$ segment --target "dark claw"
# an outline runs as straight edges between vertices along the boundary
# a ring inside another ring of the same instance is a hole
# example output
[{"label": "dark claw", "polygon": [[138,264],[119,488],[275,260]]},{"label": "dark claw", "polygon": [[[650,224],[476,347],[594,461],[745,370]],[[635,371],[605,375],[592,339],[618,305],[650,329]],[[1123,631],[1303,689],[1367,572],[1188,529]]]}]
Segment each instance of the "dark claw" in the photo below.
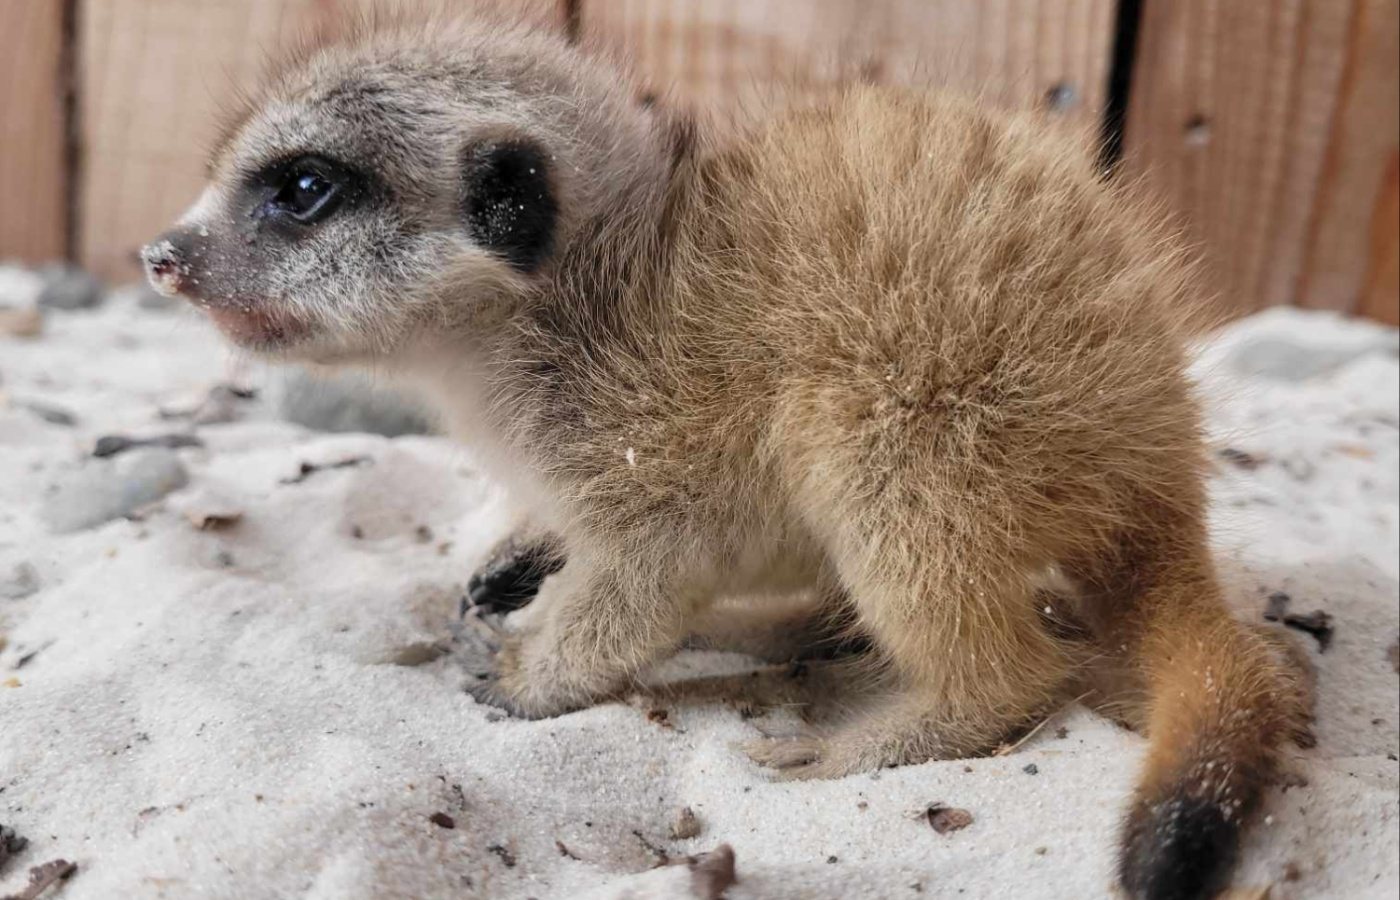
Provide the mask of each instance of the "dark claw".
[{"label": "dark claw", "polygon": [[494,712],[488,712],[488,720],[498,721],[502,717],[521,720],[533,720],[542,718],[542,716],[528,714],[513,701],[505,696],[499,688],[499,680],[493,673],[469,682],[465,688],[465,692],[479,703],[493,708]]},{"label": "dark claw", "polygon": [[468,581],[466,605],[479,608],[488,613],[506,613],[522,608],[534,598],[545,578],[561,569],[565,562],[563,554],[550,542],[527,544],[511,542]]}]

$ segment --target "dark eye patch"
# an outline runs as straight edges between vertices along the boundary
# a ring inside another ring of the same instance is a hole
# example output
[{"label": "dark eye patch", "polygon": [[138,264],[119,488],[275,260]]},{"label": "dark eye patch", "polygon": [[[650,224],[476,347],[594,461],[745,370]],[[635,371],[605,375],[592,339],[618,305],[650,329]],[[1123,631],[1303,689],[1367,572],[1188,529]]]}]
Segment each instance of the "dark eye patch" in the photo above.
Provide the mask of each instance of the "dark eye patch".
[{"label": "dark eye patch", "polygon": [[559,208],[551,185],[545,156],[537,146],[527,141],[500,141],[468,147],[463,159],[463,211],[469,231],[474,240],[522,272],[534,271],[553,251]]}]

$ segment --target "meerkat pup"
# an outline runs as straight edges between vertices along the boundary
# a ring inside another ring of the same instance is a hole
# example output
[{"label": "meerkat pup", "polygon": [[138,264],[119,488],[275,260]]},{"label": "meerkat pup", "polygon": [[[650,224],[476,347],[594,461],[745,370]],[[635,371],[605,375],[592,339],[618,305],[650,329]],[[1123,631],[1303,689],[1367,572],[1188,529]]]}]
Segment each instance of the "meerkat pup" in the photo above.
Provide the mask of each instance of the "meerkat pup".
[{"label": "meerkat pup", "polygon": [[236,344],[275,358],[375,366],[428,393],[452,429],[532,508],[545,537],[537,615],[503,647],[483,697],[525,716],[553,716],[615,695],[676,646],[721,596],[807,588],[851,619],[868,643],[851,715],[805,734],[753,743],[751,757],[792,777],[832,778],[886,766],[986,753],[1065,701],[1096,664],[1120,675],[1115,703],[1151,735],[1147,762],[1124,828],[1119,877],[1133,898],[1205,898],[1222,886],[1284,739],[1307,740],[1308,686],[1283,646],[1227,614],[1207,543],[1202,424],[1184,369],[1194,289],[1181,251],[1141,205],[1099,178],[1084,153],[1021,117],[938,94],[859,86],[723,144],[639,94],[623,75],[550,35],[439,16],[399,16],[353,26],[287,55],[230,123],[210,163],[211,183],[184,218],[143,252],[156,288],[192,299]]}]

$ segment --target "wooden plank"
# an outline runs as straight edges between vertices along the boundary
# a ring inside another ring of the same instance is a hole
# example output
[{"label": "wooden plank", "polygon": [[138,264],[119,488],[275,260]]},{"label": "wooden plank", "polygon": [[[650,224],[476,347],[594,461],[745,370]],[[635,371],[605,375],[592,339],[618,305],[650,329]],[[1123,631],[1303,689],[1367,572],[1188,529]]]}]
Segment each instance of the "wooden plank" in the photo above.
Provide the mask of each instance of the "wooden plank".
[{"label": "wooden plank", "polygon": [[1400,151],[1392,154],[1371,226],[1370,257],[1361,296],[1360,314],[1394,325],[1400,325]]},{"label": "wooden plank", "polygon": [[[1367,280],[1385,269],[1385,257],[1395,258],[1398,223],[1394,208],[1386,214],[1395,190],[1394,162],[1400,151],[1400,27],[1400,3],[1395,0],[1359,0],[1351,22],[1346,59],[1306,249],[1306,265],[1300,279],[1297,301],[1303,305],[1348,310],[1366,306],[1371,314],[1393,320],[1398,313],[1385,314],[1384,297],[1374,297],[1375,283]],[[1389,307],[1400,305],[1400,296],[1390,292]]]},{"label": "wooden plank", "polygon": [[[203,182],[205,155],[216,134],[220,99],[257,76],[270,48],[311,26],[318,18],[338,15],[359,4],[372,4],[379,0],[202,0],[197,6],[185,0],[84,0],[79,24],[82,71],[80,98],[84,159],[79,220],[79,256],[83,263],[107,278],[121,280],[139,277],[135,254],[138,247],[164,227],[195,198]],[[528,0],[528,4],[500,0],[473,0],[477,5],[530,14],[556,22],[561,8],[557,0]]]},{"label": "wooden plank", "polygon": [[0,199],[0,260],[13,259],[29,263],[40,263],[64,256],[67,225],[64,92],[63,0],[12,0],[0,6]]},{"label": "wooden plank", "polygon": [[988,0],[976,4],[956,0],[608,0],[587,0],[582,7],[581,28],[583,44],[629,58],[652,89],[671,94],[678,101],[728,118],[752,105],[767,109],[774,96],[789,96],[854,78],[898,84],[938,85],[980,93],[994,102],[1021,108],[1046,108],[1086,132],[1096,130],[1104,100],[1115,3],[1110,0]]},{"label": "wooden plank", "polygon": [[1395,0],[1277,0],[1243,4],[1228,0],[1179,0],[1145,4],[1128,118],[1124,172],[1142,178],[1178,214],[1187,233],[1202,249],[1209,285],[1230,311],[1245,312],[1273,304],[1294,303],[1354,309],[1365,277],[1372,216],[1387,161],[1395,148]]}]

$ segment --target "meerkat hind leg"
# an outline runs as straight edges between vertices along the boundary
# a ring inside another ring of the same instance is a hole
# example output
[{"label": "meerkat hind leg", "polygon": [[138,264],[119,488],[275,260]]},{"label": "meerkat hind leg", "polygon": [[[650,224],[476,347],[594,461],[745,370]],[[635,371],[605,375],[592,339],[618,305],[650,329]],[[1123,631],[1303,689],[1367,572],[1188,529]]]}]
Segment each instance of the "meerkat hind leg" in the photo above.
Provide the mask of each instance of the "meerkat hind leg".
[{"label": "meerkat hind leg", "polygon": [[771,738],[751,742],[742,748],[756,762],[782,771],[784,778],[830,778],[897,765],[985,754],[1061,700],[1070,682],[1070,655],[1063,642],[1054,637],[1036,612],[1034,589],[1006,573],[997,574],[996,554],[986,554],[984,566],[964,548],[958,554],[962,561],[931,546],[927,559],[901,565],[899,561],[860,560],[853,567],[851,593],[862,624],[874,643],[870,689],[858,693],[859,704],[851,714],[792,738]]}]

